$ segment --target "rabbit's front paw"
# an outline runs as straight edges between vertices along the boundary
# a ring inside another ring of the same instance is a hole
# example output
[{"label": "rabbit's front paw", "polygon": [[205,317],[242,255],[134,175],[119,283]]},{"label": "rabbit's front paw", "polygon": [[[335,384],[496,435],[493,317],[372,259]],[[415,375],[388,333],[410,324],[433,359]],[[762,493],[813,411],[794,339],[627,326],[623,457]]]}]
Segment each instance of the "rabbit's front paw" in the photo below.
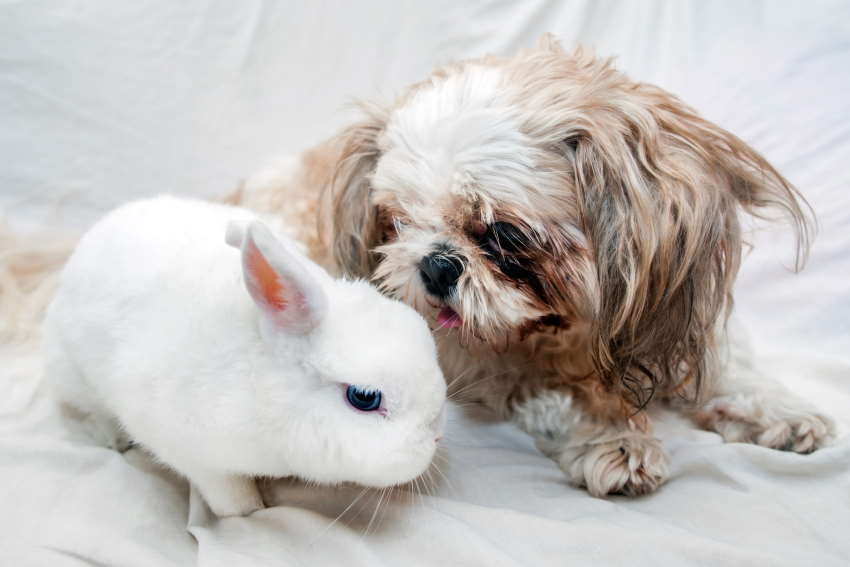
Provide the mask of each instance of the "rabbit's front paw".
[{"label": "rabbit's front paw", "polygon": [[254,479],[249,477],[241,476],[210,473],[205,473],[198,475],[194,475],[190,478],[196,485],[212,511],[217,517],[238,516],[245,516],[264,507],[262,498]]},{"label": "rabbit's front paw", "polygon": [[93,411],[84,417],[82,421],[82,426],[89,436],[97,445],[109,448],[118,452],[123,453],[130,449],[133,445],[133,441],[120,425],[116,419],[104,413]]}]

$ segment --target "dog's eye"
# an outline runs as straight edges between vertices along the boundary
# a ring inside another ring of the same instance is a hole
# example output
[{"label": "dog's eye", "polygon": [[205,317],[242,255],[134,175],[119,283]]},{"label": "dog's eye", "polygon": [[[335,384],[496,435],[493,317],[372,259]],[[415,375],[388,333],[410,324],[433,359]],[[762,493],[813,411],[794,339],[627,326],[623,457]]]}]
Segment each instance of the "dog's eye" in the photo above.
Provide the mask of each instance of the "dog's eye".
[{"label": "dog's eye", "polygon": [[400,217],[394,216],[392,219],[392,226],[396,233],[401,232],[408,224],[402,219]]},{"label": "dog's eye", "polygon": [[530,243],[528,238],[518,227],[506,222],[498,221],[487,227],[483,234],[479,238],[480,247],[488,258],[498,265],[500,269],[504,274],[513,279],[527,279],[531,273],[528,266],[527,249]]},{"label": "dog's eye", "polygon": [[518,227],[508,222],[498,221],[486,227],[484,231],[476,236],[480,247],[485,256],[498,267],[502,274],[513,280],[527,284],[539,297],[543,298],[545,294],[540,278],[535,271],[535,262],[531,239]]},{"label": "dog's eye", "polygon": [[502,254],[507,253],[515,253],[520,252],[528,247],[529,241],[525,234],[517,227],[509,223],[501,221],[497,221],[489,226],[481,238],[482,242],[482,246],[490,252]]},{"label": "dog's eye", "polygon": [[380,244],[386,244],[393,240],[395,240],[399,232],[407,225],[404,221],[383,208],[378,208],[378,225],[380,229]]},{"label": "dog's eye", "polygon": [[522,261],[510,256],[506,256],[498,262],[498,264],[501,271],[510,278],[517,280],[527,279],[531,273],[526,265]]}]

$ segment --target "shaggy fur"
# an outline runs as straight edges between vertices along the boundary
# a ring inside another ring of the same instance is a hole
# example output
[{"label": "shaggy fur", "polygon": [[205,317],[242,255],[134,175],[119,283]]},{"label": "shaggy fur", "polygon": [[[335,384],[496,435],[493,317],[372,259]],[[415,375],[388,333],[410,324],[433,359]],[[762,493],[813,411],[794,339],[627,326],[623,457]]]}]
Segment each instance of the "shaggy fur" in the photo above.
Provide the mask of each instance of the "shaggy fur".
[{"label": "shaggy fur", "polygon": [[[386,294],[409,303],[433,323],[444,369],[454,391],[486,404],[536,437],[540,448],[557,461],[571,480],[598,495],[616,492],[637,494],[653,490],[666,478],[666,457],[643,410],[652,400],[668,400],[727,438],[805,452],[816,449],[830,435],[830,421],[770,382],[757,379],[725,349],[725,323],[732,306],[731,292],[743,249],[739,212],[762,217],[785,216],[798,234],[797,268],[804,262],[813,225],[803,198],[767,161],[739,138],[711,123],[665,90],[630,80],[610,64],[579,51],[567,54],[548,36],[535,48],[507,58],[485,57],[445,66],[386,106],[364,104],[362,120],[285,167],[251,179],[234,199],[247,206],[271,212],[300,227],[299,236],[315,259],[338,274],[372,278]],[[429,295],[420,273],[421,259],[433,253],[463,270],[449,297]],[[450,313],[462,322],[458,328],[440,328],[440,314]]]}]

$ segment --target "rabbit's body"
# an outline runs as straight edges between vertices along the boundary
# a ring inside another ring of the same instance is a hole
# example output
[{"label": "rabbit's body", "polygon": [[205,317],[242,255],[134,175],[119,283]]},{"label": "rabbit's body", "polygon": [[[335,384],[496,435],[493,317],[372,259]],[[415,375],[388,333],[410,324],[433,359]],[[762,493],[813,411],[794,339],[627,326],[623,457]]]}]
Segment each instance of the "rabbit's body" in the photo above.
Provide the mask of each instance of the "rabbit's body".
[{"label": "rabbit's body", "polygon": [[[406,481],[423,472],[433,454],[445,392],[432,340],[424,321],[409,308],[384,298],[366,283],[334,280],[295,251],[292,243],[277,243],[273,237],[243,228],[256,220],[253,214],[238,208],[166,197],[128,204],[109,214],[86,234],[66,266],[45,323],[47,376],[63,399],[89,413],[102,426],[115,421],[135,440],[196,483],[216,514],[243,514],[263,506],[250,476],[297,476],[319,482],[353,481],[378,487]],[[346,386],[360,384],[366,392],[380,391],[387,406],[368,414],[345,404]],[[225,244],[224,234],[233,221],[246,235],[235,235],[241,251]],[[296,273],[284,273],[296,262]],[[279,273],[268,280],[272,267]],[[282,289],[268,288],[284,281]]]}]

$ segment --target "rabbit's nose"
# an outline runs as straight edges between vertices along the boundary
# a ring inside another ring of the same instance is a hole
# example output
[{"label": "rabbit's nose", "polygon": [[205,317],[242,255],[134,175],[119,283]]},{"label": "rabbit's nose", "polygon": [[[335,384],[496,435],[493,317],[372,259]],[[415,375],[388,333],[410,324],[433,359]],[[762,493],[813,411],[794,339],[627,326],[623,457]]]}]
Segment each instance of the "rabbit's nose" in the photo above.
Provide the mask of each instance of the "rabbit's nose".
[{"label": "rabbit's nose", "polygon": [[444,404],[436,417],[431,421],[430,426],[431,430],[435,432],[435,441],[439,441],[442,437],[442,433],[445,425],[446,419],[446,411]]}]

